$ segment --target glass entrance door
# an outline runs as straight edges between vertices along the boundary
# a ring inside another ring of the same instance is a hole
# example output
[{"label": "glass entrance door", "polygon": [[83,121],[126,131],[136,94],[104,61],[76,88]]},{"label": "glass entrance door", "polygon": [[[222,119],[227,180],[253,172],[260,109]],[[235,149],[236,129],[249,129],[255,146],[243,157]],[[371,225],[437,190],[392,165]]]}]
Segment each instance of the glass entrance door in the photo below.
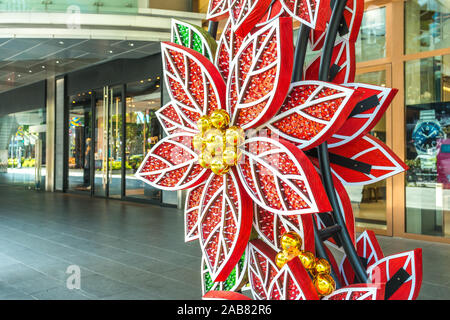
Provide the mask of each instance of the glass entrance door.
[{"label": "glass entrance door", "polygon": [[121,86],[115,87],[105,87],[94,92],[95,108],[95,119],[94,123],[95,129],[94,162],[94,177],[94,194],[98,196],[121,198],[122,194],[122,119],[122,93],[123,91]]},{"label": "glass entrance door", "polygon": [[[346,186],[349,196],[351,200],[357,228],[362,229],[371,229],[380,234],[392,235],[392,177],[370,185],[362,186]],[[390,87],[391,83],[391,68],[390,64],[358,69],[355,82],[365,83],[380,86]],[[372,135],[384,142],[389,146],[391,145],[391,106],[370,133]]]}]

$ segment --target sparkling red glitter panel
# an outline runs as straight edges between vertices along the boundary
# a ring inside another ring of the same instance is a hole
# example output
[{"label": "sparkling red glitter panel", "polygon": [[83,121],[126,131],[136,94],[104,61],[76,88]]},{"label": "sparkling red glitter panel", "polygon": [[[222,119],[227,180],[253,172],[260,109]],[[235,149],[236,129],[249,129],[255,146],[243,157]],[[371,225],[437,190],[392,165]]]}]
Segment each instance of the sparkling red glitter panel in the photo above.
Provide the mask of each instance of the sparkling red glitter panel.
[{"label": "sparkling red glitter panel", "polygon": [[356,83],[345,84],[346,87],[358,90],[363,93],[358,104],[364,105],[364,101],[366,101],[372,97],[376,96],[379,102],[377,105],[362,112],[353,115],[345,121],[345,122],[333,136],[327,140],[329,148],[337,147],[358,139],[362,137],[373,129],[385,112],[398,91],[397,89],[383,87],[366,84]]},{"label": "sparkling red glitter panel", "polygon": [[365,173],[335,164],[331,163],[332,172],[345,184],[356,185],[364,185],[373,183],[387,178],[402,172],[408,169],[406,165],[391,149],[378,139],[370,135],[367,135],[362,138],[351,143],[335,148],[330,148],[328,152],[367,164],[371,165],[370,173]]},{"label": "sparkling red glitter panel", "polygon": [[367,272],[369,276],[369,280],[373,283],[386,283],[402,268],[410,275],[406,280],[388,299],[391,300],[415,300],[419,293],[422,282],[422,249],[419,248],[414,250],[391,255],[381,259],[367,269]]},{"label": "sparkling red glitter panel", "polygon": [[[356,242],[356,247],[357,253],[359,257],[364,258],[367,264],[366,269],[372,265],[384,257],[381,247],[379,245],[375,235],[373,231],[369,230],[365,230],[358,238]],[[346,255],[344,255],[340,265],[339,270],[343,284],[348,285],[355,283],[355,274],[351,265]]]},{"label": "sparkling red glitter panel", "polygon": [[196,127],[196,122],[199,117],[213,110],[224,108],[226,104],[225,97],[226,85],[220,73],[210,60],[201,54],[191,49],[169,42],[163,42],[161,46],[162,50],[164,72],[164,76],[169,93],[172,99],[177,102],[178,110],[182,115],[185,120],[189,122],[192,127]]},{"label": "sparkling red glitter panel", "polygon": [[206,182],[204,182],[199,185],[189,190],[186,197],[184,216],[185,216],[185,242],[192,241],[198,239],[198,221],[201,199]]},{"label": "sparkling red glitter panel", "polygon": [[243,38],[234,33],[232,29],[232,23],[229,19],[219,39],[215,60],[215,64],[217,68],[221,74],[225,82],[227,82],[229,75],[231,62],[236,55],[243,42],[245,38]]},{"label": "sparkling red glitter panel", "polygon": [[317,146],[325,141],[333,135],[345,122],[359,100],[361,93],[344,87],[318,81],[301,81],[292,84],[288,94],[280,110],[266,125],[273,133],[295,144],[301,149],[307,150]]},{"label": "sparkling red glitter panel", "polygon": [[286,141],[262,137],[248,138],[240,148],[243,158],[237,166],[242,183],[253,200],[264,209],[274,213],[290,215],[324,212],[332,210],[318,175],[308,158],[304,155],[302,151]]},{"label": "sparkling red glitter panel", "polygon": [[318,300],[317,293],[309,276],[298,258],[293,259],[280,269],[275,265],[275,257],[277,252],[261,240],[257,239],[250,242],[249,247],[249,279],[254,299],[257,300]]},{"label": "sparkling red glitter panel", "polygon": [[255,208],[253,226],[258,233],[260,237],[276,251],[281,251],[280,240],[282,235],[287,232],[293,231],[300,235],[303,241],[302,246],[302,250],[314,252],[315,250],[312,215],[279,215],[266,210],[256,205]]},{"label": "sparkling red glitter panel", "polygon": [[[355,55],[355,44],[344,39],[335,44],[332,55],[331,64],[331,70],[330,74],[335,74],[333,78],[328,81],[338,84],[349,83],[354,81],[355,77],[356,66]],[[320,66],[321,58],[321,54],[318,54],[313,60],[306,68],[305,73],[304,80],[314,80],[318,79],[318,75]]]},{"label": "sparkling red glitter panel", "polygon": [[215,175],[211,175],[207,181],[200,200],[200,214],[198,220],[200,245],[213,281],[225,281],[229,274],[243,254],[251,232],[252,214],[251,201],[243,190],[236,176],[235,170],[232,170],[224,176]]},{"label": "sparkling red glitter panel", "polygon": [[263,17],[270,5],[271,0],[229,0],[230,18],[233,24],[233,29],[235,33],[241,37],[245,37]]},{"label": "sparkling red glitter panel", "polygon": [[336,290],[331,294],[327,296],[323,297],[323,300],[384,300],[385,284],[383,283],[379,283],[377,284],[357,284],[344,287]]},{"label": "sparkling red glitter panel", "polygon": [[302,23],[310,27],[311,29],[324,31],[331,12],[329,0],[281,0],[284,10],[292,17]]},{"label": "sparkling red glitter panel", "polygon": [[206,19],[208,20],[215,21],[219,21],[226,18],[229,14],[229,11],[228,0],[210,0],[209,3]]},{"label": "sparkling red glitter panel", "polygon": [[291,79],[293,58],[292,23],[291,18],[280,18],[269,24],[245,40],[230,67],[230,73],[227,84],[227,109],[231,116],[233,124],[246,129],[259,126],[264,123],[276,113],[283,101],[289,89]]},{"label": "sparkling red glitter panel", "polygon": [[197,112],[193,112],[184,108],[180,107],[176,102],[172,101],[162,107],[155,112],[158,119],[163,128],[168,135],[172,134],[184,132],[186,131],[191,132],[197,132],[197,128],[192,125],[193,119],[197,118]]},{"label": "sparkling red glitter panel", "polygon": [[192,139],[192,134],[184,133],[179,133],[168,136],[159,142],[151,149],[139,168],[136,173],[136,177],[154,187],[166,190],[178,190],[190,188],[202,182],[208,174],[207,170],[200,167],[197,163],[197,155],[193,152],[191,147]]},{"label": "sparkling red glitter panel", "polygon": [[[348,32],[344,34],[340,34],[338,31],[337,40],[341,39],[352,42],[352,43],[356,42],[359,32],[364,12],[364,0],[348,0],[346,6],[344,10],[344,17]],[[326,32],[317,28],[313,30],[311,30],[310,38],[309,38],[312,50],[318,50],[322,49],[324,43]],[[330,9],[327,11],[320,11],[324,13],[323,20],[327,22],[326,24],[328,27],[328,22],[332,13]],[[329,8],[330,6],[329,1],[327,1]]]}]

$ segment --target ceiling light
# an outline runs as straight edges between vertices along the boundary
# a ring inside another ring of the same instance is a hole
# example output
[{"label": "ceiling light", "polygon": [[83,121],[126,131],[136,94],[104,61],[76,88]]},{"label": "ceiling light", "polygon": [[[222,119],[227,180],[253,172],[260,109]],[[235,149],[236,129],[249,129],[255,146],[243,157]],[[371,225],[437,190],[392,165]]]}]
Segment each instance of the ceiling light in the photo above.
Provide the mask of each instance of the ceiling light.
[{"label": "ceiling light", "polygon": [[59,44],[63,45],[65,43],[63,41],[59,41]]},{"label": "ceiling light", "polygon": [[111,50],[107,51],[111,54],[114,52]]},{"label": "ceiling light", "polygon": [[134,43],[129,43],[129,46],[133,47],[134,45]]},{"label": "ceiling light", "polygon": [[43,64],[42,69],[45,69],[45,66]]},{"label": "ceiling light", "polygon": [[56,64],[59,64],[61,62],[58,60],[57,59]]},{"label": "ceiling light", "polygon": [[32,70],[29,70],[29,73],[32,73]]}]

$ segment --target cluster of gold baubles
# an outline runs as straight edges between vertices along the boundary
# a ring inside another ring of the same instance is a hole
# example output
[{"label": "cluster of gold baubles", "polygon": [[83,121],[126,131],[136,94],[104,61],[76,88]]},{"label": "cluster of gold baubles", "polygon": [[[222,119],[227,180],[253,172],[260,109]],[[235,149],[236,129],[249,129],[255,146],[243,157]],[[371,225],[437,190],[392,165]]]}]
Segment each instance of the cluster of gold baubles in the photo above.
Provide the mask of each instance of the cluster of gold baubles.
[{"label": "cluster of gold baubles", "polygon": [[205,116],[200,117],[197,123],[199,133],[193,137],[192,145],[194,150],[199,154],[198,158],[198,162],[203,168],[210,169],[217,175],[222,175],[228,172],[232,166],[236,165],[239,159],[240,155],[238,151],[238,147],[244,140],[244,132],[242,128],[235,126],[229,126],[230,122],[230,116],[224,109],[218,109]]},{"label": "cluster of gold baubles", "polygon": [[326,259],[320,258],[316,258],[313,253],[306,251],[302,251],[301,248],[303,242],[300,236],[296,233],[291,231],[283,234],[280,240],[282,251],[277,254],[275,259],[276,265],[280,268],[295,257],[298,257],[302,263],[304,267],[308,272],[313,280],[313,283],[319,296],[325,296],[331,294],[336,288],[335,282],[330,275],[331,268],[329,263]]}]

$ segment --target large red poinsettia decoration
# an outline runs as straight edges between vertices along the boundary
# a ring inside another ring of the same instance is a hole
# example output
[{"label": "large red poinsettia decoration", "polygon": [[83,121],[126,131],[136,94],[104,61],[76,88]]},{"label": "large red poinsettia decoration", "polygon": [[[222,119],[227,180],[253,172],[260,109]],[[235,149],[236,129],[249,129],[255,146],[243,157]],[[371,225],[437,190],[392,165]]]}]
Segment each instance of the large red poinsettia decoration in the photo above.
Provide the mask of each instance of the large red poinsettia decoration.
[{"label": "large red poinsettia decoration", "polygon": [[[165,84],[171,100],[156,113],[167,135],[150,150],[135,175],[142,181],[162,190],[187,190],[185,210],[185,241],[199,241],[202,252],[202,285],[205,298],[240,299],[239,294],[227,294],[226,290],[240,291],[248,277],[254,297],[258,299],[318,299],[310,273],[304,269],[300,258],[291,259],[281,269],[274,259],[281,250],[280,240],[285,233],[293,232],[302,238],[298,249],[307,252],[315,252],[314,223],[320,230],[327,227],[332,209],[322,182],[315,149],[326,141],[330,146],[330,159],[336,191],[347,228],[356,247],[354,219],[350,201],[342,184],[367,184],[396,174],[406,169],[402,161],[384,144],[368,134],[386,109],[396,93],[393,89],[347,82],[341,79],[351,79],[354,68],[344,66],[345,72],[335,67],[335,77],[328,82],[318,81],[313,64],[308,68],[302,81],[291,82],[294,62],[293,18],[310,27],[312,42],[325,32],[331,12],[330,2],[323,0],[211,0],[207,18],[216,21],[228,18],[218,42],[200,28],[174,20],[172,27],[172,41],[161,44]],[[380,263],[377,269],[370,269],[373,284],[357,284],[347,280],[349,286],[324,297],[328,299],[377,299],[384,297],[386,278],[376,276],[385,265]],[[349,6],[344,16],[350,28],[341,41],[354,42],[360,26],[358,10],[352,10],[361,4],[355,0],[354,6]],[[341,54],[335,48],[334,59],[338,65],[347,65]],[[339,275],[339,279],[352,272],[346,266]],[[337,245],[336,240],[329,238],[330,243]],[[338,270],[335,260],[330,263]]]}]

